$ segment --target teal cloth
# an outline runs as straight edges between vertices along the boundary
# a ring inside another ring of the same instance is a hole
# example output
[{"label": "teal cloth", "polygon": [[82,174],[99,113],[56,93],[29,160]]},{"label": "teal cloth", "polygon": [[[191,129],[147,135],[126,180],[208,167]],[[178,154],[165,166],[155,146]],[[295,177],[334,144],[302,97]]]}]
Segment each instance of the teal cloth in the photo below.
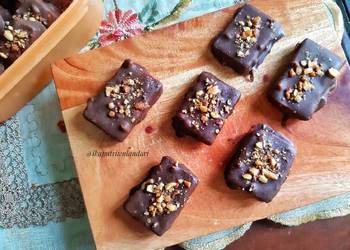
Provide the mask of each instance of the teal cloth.
[{"label": "teal cloth", "polygon": [[[21,189],[24,184],[27,188],[40,186],[45,187],[70,180],[76,178],[71,153],[66,135],[59,130],[57,123],[62,120],[54,84],[51,84],[46,88],[17,114],[13,119],[0,126],[0,169],[8,167],[14,171],[4,175],[8,182]],[[16,214],[16,210],[21,211],[23,204],[15,201],[9,202],[10,192],[0,184],[0,207],[5,201],[19,207],[14,208],[13,226],[7,226],[10,224],[5,214],[1,214],[0,208],[0,250],[14,249],[19,250],[36,249],[34,250],[59,249],[95,249],[88,221],[85,212],[78,209],[73,213],[74,207],[62,214],[63,207],[57,201],[57,207],[52,204],[50,212],[33,219],[33,226],[23,221],[17,226],[16,222],[21,221],[20,214]],[[273,221],[287,225],[295,225],[315,219],[344,215],[350,213],[350,193],[303,208],[271,217]],[[147,26],[151,26],[171,13],[179,1],[141,0],[136,1],[120,0],[104,0],[105,13],[117,7],[124,11],[131,9],[138,13],[140,21]],[[189,241],[182,244],[185,249],[221,249],[231,242],[244,234],[250,228],[250,223],[245,225]],[[210,1],[194,0],[176,21],[178,22],[229,6],[240,1],[234,0],[218,0]],[[24,168],[22,173],[25,178],[26,182],[19,182],[17,177],[19,173],[18,163]],[[65,199],[71,199],[79,204],[81,197],[75,197],[65,194]],[[98,36],[96,36],[85,50],[95,47]],[[56,194],[61,195],[67,188],[62,188]],[[73,185],[68,182],[63,185]],[[28,199],[31,203],[37,201]],[[0,181],[2,176],[0,171]]]},{"label": "teal cloth", "polygon": [[[57,122],[63,119],[58,107],[58,101],[54,86],[51,83],[46,89],[27,105],[10,121],[0,127],[0,139],[1,151],[0,158],[4,159],[4,164],[0,168],[10,170],[14,170],[5,177],[3,175],[0,181],[4,182],[9,181],[12,183],[20,182],[21,186],[17,185],[16,188],[21,188],[27,185],[44,186],[53,183],[61,182],[76,176],[67,136],[61,132],[57,126]],[[46,218],[38,218],[33,220],[33,224],[37,222],[42,222],[46,224],[45,226],[31,226],[24,228],[20,228],[17,226],[6,228],[1,228],[8,224],[0,212],[0,250],[57,249],[95,249],[88,221],[84,210],[81,210],[79,218],[74,219],[68,218],[59,219],[57,224],[54,218],[56,211],[61,209],[57,203],[57,207],[47,209],[46,213],[40,214]],[[8,202],[2,202],[2,197],[11,195],[10,191],[0,189],[0,206],[4,206]],[[20,221],[22,214],[18,212],[18,215],[14,214],[14,221]],[[19,180],[18,176],[24,173],[26,173],[25,181]],[[44,193],[44,199],[50,199],[50,194]],[[27,203],[42,202],[38,199]],[[12,209],[20,211],[18,207],[13,207]],[[13,204],[19,206],[22,204],[18,202]],[[19,197],[19,199],[25,199],[25,197]]]}]

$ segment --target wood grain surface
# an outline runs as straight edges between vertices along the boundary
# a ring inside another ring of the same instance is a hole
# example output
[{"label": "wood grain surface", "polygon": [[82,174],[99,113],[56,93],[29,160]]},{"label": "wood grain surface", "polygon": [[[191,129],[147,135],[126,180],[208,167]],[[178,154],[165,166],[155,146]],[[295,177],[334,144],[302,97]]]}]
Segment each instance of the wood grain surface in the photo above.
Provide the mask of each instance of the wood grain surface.
[{"label": "wood grain surface", "polygon": [[[266,217],[279,212],[306,205],[350,190],[350,98],[350,86],[348,81],[342,81],[324,109],[315,115],[313,120],[307,122],[289,121],[285,127],[281,126],[282,114],[266,99],[266,90],[272,81],[285,66],[296,43],[308,37],[331,49],[344,58],[340,43],[322,1],[311,0],[275,1],[250,1],[255,5],[282,23],[287,36],[277,43],[259,70],[254,82],[248,82],[244,77],[238,76],[231,70],[218,64],[208,49],[211,40],[231,19],[237,7],[233,7],[156,31],[103,48],[57,62],[52,67],[65,121],[95,240],[98,249],[152,249],[167,246],[202,235]],[[290,176],[273,202],[268,204],[257,201],[248,194],[227,189],[223,177],[223,170],[233,151],[237,142],[253,124],[266,122],[292,139],[298,148],[298,155]],[[111,77],[127,57],[143,65],[164,84],[164,93],[145,120],[135,128],[126,141],[118,144],[83,118],[82,114],[88,98],[96,94]],[[130,189],[144,177],[150,167],[158,163],[163,155],[168,155],[184,163],[200,177],[201,183],[171,229],[161,237],[155,236],[124,212],[122,206]],[[215,143],[210,147],[197,142],[190,138],[177,139],[171,124],[171,119],[193,79],[203,70],[210,71],[242,92],[243,96]],[[89,157],[89,152],[100,151],[148,151],[149,157]]]}]

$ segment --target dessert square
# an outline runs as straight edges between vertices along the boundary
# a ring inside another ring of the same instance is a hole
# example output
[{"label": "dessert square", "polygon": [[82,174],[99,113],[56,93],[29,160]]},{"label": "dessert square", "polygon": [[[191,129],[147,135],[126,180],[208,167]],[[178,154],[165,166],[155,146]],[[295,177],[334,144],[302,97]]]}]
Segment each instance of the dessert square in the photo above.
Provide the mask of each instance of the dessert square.
[{"label": "dessert square", "polygon": [[313,114],[325,106],[328,96],[336,87],[337,78],[343,62],[337,55],[327,49],[322,47],[310,39],[306,39],[296,47],[294,58],[288,68],[276,83],[270,94],[272,101],[276,103],[284,114],[289,117],[293,117],[302,120],[310,120]]},{"label": "dessert square", "polygon": [[186,202],[197,186],[199,182],[198,178],[184,165],[167,156],[164,156],[159,165],[152,168],[146,178],[137,186],[133,188],[130,192],[128,200],[124,204],[124,208],[130,215],[143,224],[149,229],[159,236],[163,235],[172,225],[181,212]]},{"label": "dessert square", "polygon": [[[32,45],[61,14],[65,9],[62,4],[58,3],[63,1],[52,1],[50,2],[42,0],[2,0],[0,3],[0,75]],[[68,7],[71,1],[69,0],[65,0],[64,7]]]},{"label": "dessert square", "polygon": [[14,18],[17,19],[21,19],[41,22],[45,27],[49,27],[59,16],[60,15],[60,11],[59,6],[54,4],[47,1],[39,0],[21,0],[15,12]]},{"label": "dessert square", "polygon": [[130,60],[126,60],[113,78],[109,81],[107,83],[103,90],[95,97],[91,98],[88,102],[87,107],[84,113],[85,118],[101,129],[107,134],[119,141],[125,140],[135,126],[143,120],[152,106],[154,105],[161,95],[163,90],[162,84],[157,80],[151,76],[145,68],[135,63]]},{"label": "dessert square", "polygon": [[225,121],[232,113],[235,106],[239,100],[241,95],[240,91],[230,86],[219,79],[212,74],[207,72],[202,72],[195,81],[193,85],[186,94],[179,110],[173,120],[173,126],[175,129],[177,136],[182,137],[186,135],[191,136],[208,145],[212,145],[224,125]]},{"label": "dessert square", "polygon": [[246,4],[237,11],[232,22],[213,40],[212,47],[212,52],[220,63],[231,68],[241,75],[245,75],[252,74],[252,71],[262,64],[265,58],[270,52],[275,43],[284,36],[284,33],[281,25],[263,12],[248,4]]},{"label": "dessert square", "polygon": [[257,198],[265,202],[270,202],[276,196],[285,180],[286,180],[295,157],[296,157],[296,150],[294,144],[287,138],[267,125],[263,124],[259,124],[248,133],[240,143],[236,152],[232,159],[231,163],[226,167],[225,176],[227,186],[233,189],[239,188],[245,191],[250,192]]}]

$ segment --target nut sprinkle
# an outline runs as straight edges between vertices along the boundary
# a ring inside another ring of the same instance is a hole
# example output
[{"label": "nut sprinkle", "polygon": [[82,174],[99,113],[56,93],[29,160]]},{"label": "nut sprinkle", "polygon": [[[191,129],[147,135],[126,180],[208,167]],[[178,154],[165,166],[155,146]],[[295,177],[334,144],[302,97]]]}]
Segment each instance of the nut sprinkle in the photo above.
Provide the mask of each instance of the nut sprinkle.
[{"label": "nut sprinkle", "polygon": [[182,196],[186,193],[188,188],[190,188],[192,184],[191,181],[179,179],[177,181],[165,183],[162,180],[160,176],[156,183],[154,179],[150,179],[143,183],[142,182],[141,189],[143,190],[151,196],[150,204],[147,209],[144,213],[145,216],[155,217],[156,215],[169,214],[178,210],[179,207],[181,206],[180,203],[176,201],[177,196]]},{"label": "nut sprinkle", "polygon": [[261,17],[259,16],[254,17],[246,16],[246,20],[242,20],[236,23],[236,25],[240,27],[240,33],[236,34],[235,44],[236,44],[238,48],[236,56],[240,58],[244,58],[249,55],[249,51],[251,47],[255,44],[256,44],[261,27]]},{"label": "nut sprinkle", "polygon": [[34,13],[33,11],[29,10],[25,13],[26,14],[20,15],[18,14],[13,16],[14,19],[22,19],[30,21],[36,21],[40,22],[46,27],[48,27],[49,26],[47,20],[44,18],[38,13]]},{"label": "nut sprinkle", "polygon": [[253,151],[247,155],[247,159],[243,160],[245,164],[250,165],[250,168],[243,175],[242,173],[242,178],[249,182],[258,180],[260,183],[265,184],[271,181],[277,181],[280,177],[280,159],[286,160],[286,154],[285,150],[280,151],[280,150],[274,148],[271,142],[261,133],[257,133],[258,140],[255,144]]},{"label": "nut sprinkle", "polygon": [[[203,126],[208,126],[209,121],[213,121],[217,126],[218,134],[224,123],[224,118],[225,114],[229,114],[232,110],[232,106],[225,103],[222,105],[221,95],[221,91],[215,80],[213,79],[206,78],[205,83],[205,88],[197,91],[195,97],[189,98],[188,101],[192,103],[187,108],[182,110],[182,113],[187,114],[192,118],[192,124],[197,130],[204,129]],[[199,113],[200,119],[197,119]],[[222,107],[220,110],[220,105]]]},{"label": "nut sprinkle", "polygon": [[105,86],[105,93],[106,97],[112,98],[112,101],[107,105],[108,111],[107,115],[111,118],[115,118],[118,114],[124,116],[122,117],[127,117],[132,118],[132,110],[144,110],[150,107],[144,99],[145,99],[144,91],[143,87],[143,83],[136,79],[126,78],[119,84],[112,86]]},{"label": "nut sprinkle", "polygon": [[20,29],[15,29],[11,26],[9,22],[5,22],[5,27],[3,35],[5,39],[4,47],[8,50],[4,51],[1,51],[0,54],[1,58],[6,59],[8,58],[11,51],[16,52],[20,51],[25,49],[27,45],[29,40],[29,36],[28,32]]},{"label": "nut sprinkle", "polygon": [[340,74],[336,69],[332,68],[325,70],[322,65],[318,62],[319,60],[317,57],[312,59],[308,56],[299,62],[294,62],[288,73],[288,77],[291,78],[297,77],[298,79],[296,84],[292,88],[288,88],[285,92],[285,97],[290,101],[295,103],[299,103],[304,100],[305,100],[307,92],[312,92],[315,88],[313,81],[315,77],[322,77],[326,75],[331,78],[335,78]]}]

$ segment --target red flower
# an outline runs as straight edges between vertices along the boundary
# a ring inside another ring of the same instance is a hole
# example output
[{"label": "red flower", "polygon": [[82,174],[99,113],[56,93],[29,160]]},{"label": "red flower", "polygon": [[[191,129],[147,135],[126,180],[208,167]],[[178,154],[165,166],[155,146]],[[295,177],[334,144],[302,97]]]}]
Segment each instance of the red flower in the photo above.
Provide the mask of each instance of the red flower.
[{"label": "red flower", "polygon": [[125,38],[140,34],[144,29],[144,24],[139,23],[138,14],[133,12],[132,10],[129,10],[124,13],[119,9],[114,10],[116,11],[110,11],[107,16],[107,19],[101,22],[101,25],[99,29],[100,34],[98,40],[102,46],[110,45],[112,43],[119,40],[125,39]]}]

